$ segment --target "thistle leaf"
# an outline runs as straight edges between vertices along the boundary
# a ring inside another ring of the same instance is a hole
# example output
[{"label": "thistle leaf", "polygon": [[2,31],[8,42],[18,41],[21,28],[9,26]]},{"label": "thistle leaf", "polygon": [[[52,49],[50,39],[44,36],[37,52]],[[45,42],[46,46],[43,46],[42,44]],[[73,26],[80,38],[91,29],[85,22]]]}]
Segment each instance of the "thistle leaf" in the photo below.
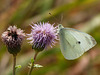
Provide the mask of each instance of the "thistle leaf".
[{"label": "thistle leaf", "polygon": [[20,68],[21,68],[21,65],[17,65],[16,64],[15,69]]},{"label": "thistle leaf", "polygon": [[38,68],[43,67],[42,65],[38,64],[34,64],[34,67]]}]

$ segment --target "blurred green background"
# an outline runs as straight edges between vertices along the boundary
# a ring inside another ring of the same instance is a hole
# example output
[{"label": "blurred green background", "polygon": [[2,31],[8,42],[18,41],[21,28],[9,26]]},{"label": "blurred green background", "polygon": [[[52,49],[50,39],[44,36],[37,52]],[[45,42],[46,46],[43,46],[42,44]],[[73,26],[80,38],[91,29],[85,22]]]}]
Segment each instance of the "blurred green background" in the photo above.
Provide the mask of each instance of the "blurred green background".
[{"label": "blurred green background", "polygon": [[[16,25],[16,26],[21,28],[21,29],[25,30],[25,33],[30,33],[31,31],[31,27],[28,25],[32,23],[32,22],[36,23],[41,21],[43,22],[47,22],[49,21],[52,25],[54,22],[56,27],[58,23],[62,23],[64,27],[70,27],[86,32],[90,34],[96,39],[97,43],[97,45],[93,48],[84,54],[84,55],[77,59],[72,61],[66,60],[63,56],[60,50],[59,44],[59,40],[58,43],[52,48],[48,48],[48,50],[45,50],[43,51],[38,55],[35,63],[43,65],[45,67],[39,68],[35,68],[32,73],[32,75],[100,75],[100,0],[0,0],[0,35],[6,30],[8,26],[12,25]],[[21,69],[17,69],[16,75],[27,75],[29,68],[27,67],[30,60],[34,55],[34,50],[31,49],[31,45],[29,45],[27,40],[24,40],[21,52],[18,54],[17,59],[17,64],[23,65]],[[4,44],[1,40],[1,37],[0,39],[0,75],[12,75],[12,63],[13,65],[12,59],[13,59],[11,54],[9,54]],[[51,15],[48,14],[51,13]]]}]

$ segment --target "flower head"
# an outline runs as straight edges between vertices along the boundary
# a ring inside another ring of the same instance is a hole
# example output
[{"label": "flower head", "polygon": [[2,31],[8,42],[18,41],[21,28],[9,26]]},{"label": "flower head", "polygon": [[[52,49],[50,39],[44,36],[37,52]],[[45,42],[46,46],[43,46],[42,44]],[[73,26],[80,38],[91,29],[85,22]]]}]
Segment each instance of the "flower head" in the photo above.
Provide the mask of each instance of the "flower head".
[{"label": "flower head", "polygon": [[9,52],[12,54],[17,54],[20,50],[22,42],[25,36],[25,33],[22,32],[24,31],[19,28],[18,30],[16,26],[9,26],[7,30],[8,31],[3,32],[1,37],[2,37],[3,42],[5,43],[7,47]]},{"label": "flower head", "polygon": [[48,47],[46,46],[49,46],[54,45],[55,41],[57,39],[57,35],[56,31],[57,33],[57,28],[53,26],[55,24],[51,25],[50,23],[43,23],[42,25],[41,21],[39,24],[34,24],[34,22],[32,26],[31,24],[32,30],[31,28],[31,33],[27,35],[30,37],[26,39],[30,40],[32,41],[28,42],[32,44],[32,48],[36,50],[41,51],[46,48]]}]

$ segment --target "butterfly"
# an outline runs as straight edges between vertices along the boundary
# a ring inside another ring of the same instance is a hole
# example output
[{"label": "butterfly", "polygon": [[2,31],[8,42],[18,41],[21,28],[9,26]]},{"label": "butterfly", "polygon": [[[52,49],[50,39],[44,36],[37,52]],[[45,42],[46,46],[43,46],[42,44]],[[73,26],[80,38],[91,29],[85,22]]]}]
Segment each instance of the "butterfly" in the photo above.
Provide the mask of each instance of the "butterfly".
[{"label": "butterfly", "polygon": [[72,28],[64,28],[61,23],[60,25],[59,23],[58,28],[58,32],[60,40],[60,45],[61,51],[64,57],[69,60],[73,60],[79,58],[82,54],[83,56],[83,53],[87,51],[96,45],[96,41],[95,40],[92,36],[88,34],[77,30]]}]

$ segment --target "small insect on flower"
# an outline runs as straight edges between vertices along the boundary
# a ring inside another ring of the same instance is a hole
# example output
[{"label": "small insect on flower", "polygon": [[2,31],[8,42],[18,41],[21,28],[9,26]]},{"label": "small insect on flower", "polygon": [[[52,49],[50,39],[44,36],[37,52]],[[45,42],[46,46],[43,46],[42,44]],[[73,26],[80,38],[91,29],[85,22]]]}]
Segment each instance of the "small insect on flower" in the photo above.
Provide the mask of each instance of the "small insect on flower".
[{"label": "small insect on flower", "polygon": [[20,51],[22,42],[23,41],[25,37],[25,33],[22,32],[24,31],[19,28],[18,30],[16,26],[9,26],[7,30],[8,31],[3,32],[1,37],[2,37],[3,42],[4,42],[7,47],[9,52],[12,54],[16,54]]},{"label": "small insect on flower", "polygon": [[55,42],[56,44],[57,36],[57,27],[54,27],[54,23],[52,26],[50,23],[43,23],[42,25],[41,21],[39,24],[36,24],[32,23],[31,27],[32,27],[30,35],[29,33],[28,36],[27,40],[31,40],[32,41],[28,42],[32,44],[32,48],[38,51],[41,51],[45,49],[45,47],[46,49],[48,45],[49,46],[53,47],[50,45],[54,45]]}]

